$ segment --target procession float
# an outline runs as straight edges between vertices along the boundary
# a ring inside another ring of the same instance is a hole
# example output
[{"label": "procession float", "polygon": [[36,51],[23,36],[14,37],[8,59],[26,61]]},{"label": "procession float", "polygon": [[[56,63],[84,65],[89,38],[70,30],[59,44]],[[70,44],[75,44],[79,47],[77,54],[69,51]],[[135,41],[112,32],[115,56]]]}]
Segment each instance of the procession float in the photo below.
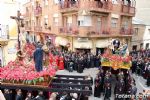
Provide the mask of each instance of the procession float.
[{"label": "procession float", "polygon": [[34,87],[48,87],[50,83],[55,75],[56,71],[57,70],[55,65],[51,64],[49,64],[46,66],[43,65],[43,67],[41,71],[37,71],[35,67],[35,62],[33,58],[33,53],[34,53],[36,49],[34,45],[31,43],[27,43],[23,46],[22,50],[18,50],[17,55],[17,57],[15,61],[10,61],[5,67],[1,68],[0,69],[0,76],[1,84],[10,85],[14,85],[25,86],[23,85]]},{"label": "procession float", "polygon": [[106,50],[104,54],[102,55],[101,64],[103,67],[110,67],[114,69],[114,70],[121,69],[130,69],[132,64],[131,59],[130,55],[129,57],[128,46],[124,41],[123,41],[121,44],[119,40],[113,40],[111,43],[111,44]]}]

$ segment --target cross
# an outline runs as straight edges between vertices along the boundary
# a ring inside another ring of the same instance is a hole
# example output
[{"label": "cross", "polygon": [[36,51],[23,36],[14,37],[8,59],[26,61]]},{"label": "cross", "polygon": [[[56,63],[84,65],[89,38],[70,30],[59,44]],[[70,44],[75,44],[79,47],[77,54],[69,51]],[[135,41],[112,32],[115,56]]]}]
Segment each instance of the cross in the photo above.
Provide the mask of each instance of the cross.
[{"label": "cross", "polygon": [[22,25],[22,20],[24,19],[20,18],[21,14],[20,11],[17,11],[17,16],[10,16],[10,18],[16,20],[18,29],[18,49],[21,49],[20,34],[20,28]]}]

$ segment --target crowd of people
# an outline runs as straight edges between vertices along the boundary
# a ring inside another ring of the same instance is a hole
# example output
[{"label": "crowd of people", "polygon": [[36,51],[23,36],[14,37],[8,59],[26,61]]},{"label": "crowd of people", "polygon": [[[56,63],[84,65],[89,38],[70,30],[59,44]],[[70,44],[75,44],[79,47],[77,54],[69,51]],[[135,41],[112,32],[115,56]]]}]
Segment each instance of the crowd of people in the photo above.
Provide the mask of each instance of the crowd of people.
[{"label": "crowd of people", "polygon": [[140,76],[141,76],[147,80],[147,86],[150,86],[150,49],[148,50],[143,50],[137,51],[133,51],[129,54],[132,56],[132,67],[131,68],[133,73],[135,73]]},{"label": "crowd of people", "polygon": [[100,53],[99,55],[96,55],[90,52],[82,51],[78,51],[74,52],[70,51],[62,51],[58,50],[55,48],[51,48],[50,53],[50,63],[55,62],[56,66],[58,66],[58,69],[61,70],[65,69],[69,71],[69,72],[76,71],[79,73],[83,73],[83,70],[86,68],[92,68],[97,67],[97,69],[100,65],[100,61],[101,57]]},{"label": "crowd of people", "polygon": [[[111,89],[114,89],[115,100],[121,100],[116,96],[118,95],[122,95],[120,94],[126,95],[124,94],[132,95],[136,95],[137,91],[137,90],[134,78],[131,75],[129,71],[120,71],[117,76],[116,74],[115,77],[112,73],[111,75],[111,71],[104,71],[101,69],[97,75],[94,82],[95,82],[94,95],[96,97],[101,97],[103,93],[104,99],[104,100],[108,100],[106,99],[110,100],[112,93],[113,90]],[[114,88],[113,86],[115,84]],[[116,82],[114,83],[112,82]],[[129,97],[128,99],[130,99]]]}]

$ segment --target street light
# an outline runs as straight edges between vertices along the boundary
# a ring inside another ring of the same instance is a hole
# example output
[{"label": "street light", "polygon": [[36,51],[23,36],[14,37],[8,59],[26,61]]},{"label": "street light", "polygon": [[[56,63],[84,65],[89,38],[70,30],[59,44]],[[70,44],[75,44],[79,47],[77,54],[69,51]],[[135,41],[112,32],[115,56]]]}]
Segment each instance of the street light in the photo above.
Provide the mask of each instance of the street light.
[{"label": "street light", "polygon": [[20,27],[23,27],[23,22],[22,24],[23,18],[21,18],[21,14],[20,11],[17,11],[17,16],[10,16],[10,18],[16,20],[18,31],[18,49],[21,49],[20,34]]}]

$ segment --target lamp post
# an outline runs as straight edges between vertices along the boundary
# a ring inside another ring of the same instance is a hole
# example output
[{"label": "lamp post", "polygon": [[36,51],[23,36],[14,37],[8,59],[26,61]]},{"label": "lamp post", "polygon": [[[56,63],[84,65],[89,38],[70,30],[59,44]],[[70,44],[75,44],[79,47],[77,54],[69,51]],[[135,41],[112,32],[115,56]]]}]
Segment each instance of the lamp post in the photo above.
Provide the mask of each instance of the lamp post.
[{"label": "lamp post", "polygon": [[23,22],[22,24],[23,18],[22,20],[20,11],[17,11],[17,16],[10,16],[10,18],[16,20],[18,32],[18,50],[21,49],[20,35],[20,27],[23,27]]}]

